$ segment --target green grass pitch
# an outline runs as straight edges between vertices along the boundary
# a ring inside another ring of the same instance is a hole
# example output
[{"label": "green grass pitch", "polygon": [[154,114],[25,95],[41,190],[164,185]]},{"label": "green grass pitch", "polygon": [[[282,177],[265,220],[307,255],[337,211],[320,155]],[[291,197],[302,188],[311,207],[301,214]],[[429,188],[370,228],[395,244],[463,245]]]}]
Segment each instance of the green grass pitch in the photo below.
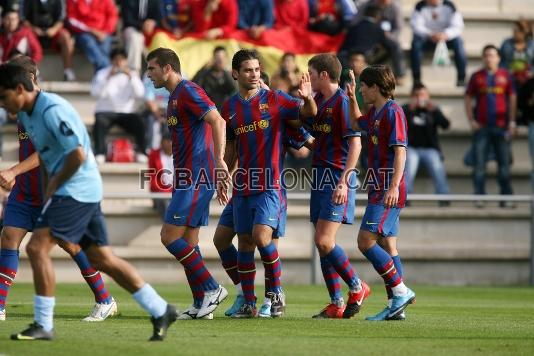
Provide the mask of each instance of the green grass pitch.
[{"label": "green grass pitch", "polygon": [[[365,322],[363,317],[380,311],[384,304],[384,289],[380,286],[373,286],[373,292],[360,314],[350,320],[312,320],[311,315],[320,310],[328,299],[324,286],[286,286],[288,304],[287,315],[280,319],[231,320],[222,315],[234,298],[233,287],[227,301],[217,310],[215,320],[179,321],[174,324],[163,343],[150,343],[146,341],[151,333],[151,326],[147,317],[130,296],[117,286],[110,283],[109,288],[118,302],[121,316],[99,323],[84,323],[80,321],[91,309],[93,303],[89,289],[81,284],[61,284],[57,286],[55,317],[56,340],[49,342],[25,342],[9,340],[9,335],[24,328],[32,319],[33,288],[31,284],[14,284],[8,303],[8,320],[0,323],[0,355],[156,355],[360,355],[364,354],[387,355],[439,355],[534,354],[534,288],[522,287],[483,288],[479,287],[439,287],[415,286],[418,302],[407,309],[407,320],[403,322]],[[185,308],[191,299],[190,292],[184,285],[157,285],[156,289],[166,298],[180,308]]]}]

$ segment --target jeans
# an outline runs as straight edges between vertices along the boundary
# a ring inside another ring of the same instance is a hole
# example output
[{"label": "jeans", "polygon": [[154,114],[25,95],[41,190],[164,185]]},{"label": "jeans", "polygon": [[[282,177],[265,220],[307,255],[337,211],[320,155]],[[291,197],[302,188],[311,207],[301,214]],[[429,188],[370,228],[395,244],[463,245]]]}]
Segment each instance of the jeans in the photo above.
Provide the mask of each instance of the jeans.
[{"label": "jeans", "polygon": [[[411,56],[411,65],[414,82],[421,80],[421,64],[424,50],[431,50],[435,48],[435,44],[430,39],[415,35],[414,36],[412,42],[412,47],[410,52]],[[453,48],[455,65],[457,70],[457,80],[465,80],[467,60],[463,44],[463,41],[459,36],[446,42],[447,48]]]},{"label": "jeans", "polygon": [[531,160],[532,168],[531,175],[531,179],[532,191],[534,194],[534,122],[530,122],[529,125],[529,132],[528,137],[529,149]]},{"label": "jeans", "polygon": [[475,162],[473,174],[473,181],[475,194],[486,194],[485,188],[486,168],[486,159],[490,146],[493,146],[498,167],[497,176],[501,194],[513,194],[510,177],[510,148],[508,132],[505,129],[493,127],[486,127],[480,129],[474,133],[474,138]]},{"label": "jeans", "polygon": [[87,33],[81,33],[76,36],[76,41],[88,59],[93,65],[95,69],[95,72],[110,65],[110,55],[112,40],[112,36],[107,36],[102,42],[98,41],[96,37],[91,34]]},{"label": "jeans", "polygon": [[406,171],[405,169],[406,177],[405,175],[408,194],[413,192],[414,180],[420,163],[424,166],[432,178],[436,194],[448,194],[450,192],[445,171],[440,152],[436,149],[432,148],[421,148],[409,147],[407,152]]}]

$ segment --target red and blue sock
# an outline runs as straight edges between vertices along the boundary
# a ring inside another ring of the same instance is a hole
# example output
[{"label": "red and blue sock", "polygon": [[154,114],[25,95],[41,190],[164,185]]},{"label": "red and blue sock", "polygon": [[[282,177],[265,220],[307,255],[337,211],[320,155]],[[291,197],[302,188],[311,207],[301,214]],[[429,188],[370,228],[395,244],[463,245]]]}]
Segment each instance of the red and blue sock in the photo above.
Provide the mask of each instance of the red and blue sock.
[{"label": "red and blue sock", "polygon": [[325,257],[330,263],[337,273],[345,282],[349,286],[350,290],[354,290],[359,288],[359,280],[358,276],[355,272],[350,262],[348,257],[344,251],[339,245],[335,245],[331,252],[326,255]]},{"label": "red and blue sock", "polygon": [[186,241],[182,238],[179,238],[166,246],[167,250],[183,265],[184,269],[188,270],[191,274],[191,279],[198,284],[201,285],[204,291],[210,291],[218,288],[219,286],[205,266],[204,262],[200,254]]},{"label": "red and blue sock", "polygon": [[84,279],[94,293],[96,303],[107,304],[111,303],[112,298],[106,288],[100,272],[95,269],[90,263],[87,256],[82,249],[78,254],[72,257],[78,266]]},{"label": "red and blue sock", "polygon": [[368,260],[372,263],[375,269],[383,279],[386,285],[392,288],[402,283],[402,279],[400,275],[395,267],[393,260],[389,254],[377,244],[375,245],[363,253]]},{"label": "red and blue sock", "polygon": [[0,310],[4,310],[6,301],[8,294],[16,275],[18,269],[19,259],[19,254],[18,250],[4,249],[0,249]]},{"label": "red and blue sock", "polygon": [[265,277],[269,279],[269,287],[271,292],[278,294],[282,292],[281,285],[281,273],[282,267],[278,252],[273,242],[270,243],[270,244],[264,247],[258,247],[259,252],[264,266],[265,272]]},{"label": "red and blue sock", "polygon": [[256,269],[254,258],[254,251],[238,251],[238,271],[244,296],[246,303],[250,305],[255,306],[256,300],[255,292],[254,288]]},{"label": "red and blue sock", "polygon": [[[191,272],[186,268],[184,268],[185,274],[192,293],[193,299],[193,304],[195,308],[199,308],[201,307],[204,296],[204,291],[201,284],[196,283],[196,282]],[[198,244],[195,248],[196,252],[201,256],[199,247]]]},{"label": "red and blue sock", "polygon": [[[400,255],[396,255],[391,257],[393,261],[395,267],[397,271],[402,280],[403,276],[403,270]],[[386,286],[386,290],[388,299],[392,299],[393,297],[393,293],[391,289],[387,284]]]},{"label": "red and blue sock", "polygon": [[331,302],[334,304],[336,304],[343,299],[340,282],[341,278],[327,258],[321,256],[320,260],[322,273],[330,296]]},{"label": "red and blue sock", "polygon": [[224,251],[219,251],[220,258],[223,266],[226,272],[232,281],[234,285],[240,284],[240,280],[238,270],[238,252],[233,244]]}]

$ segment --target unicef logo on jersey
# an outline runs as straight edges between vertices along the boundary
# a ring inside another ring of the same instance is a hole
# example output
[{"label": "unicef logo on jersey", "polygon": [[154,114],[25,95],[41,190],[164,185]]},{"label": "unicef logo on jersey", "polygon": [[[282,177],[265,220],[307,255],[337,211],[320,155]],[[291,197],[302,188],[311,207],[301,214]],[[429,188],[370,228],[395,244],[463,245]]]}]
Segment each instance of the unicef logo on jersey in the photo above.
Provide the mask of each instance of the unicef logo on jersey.
[{"label": "unicef logo on jersey", "polygon": [[331,132],[332,130],[331,126],[328,124],[313,124],[312,127],[312,131],[325,133],[327,134]]},{"label": "unicef logo on jersey", "polygon": [[170,127],[171,126],[176,126],[178,122],[178,118],[174,116],[170,116],[172,117],[168,117],[167,121],[167,125]]}]

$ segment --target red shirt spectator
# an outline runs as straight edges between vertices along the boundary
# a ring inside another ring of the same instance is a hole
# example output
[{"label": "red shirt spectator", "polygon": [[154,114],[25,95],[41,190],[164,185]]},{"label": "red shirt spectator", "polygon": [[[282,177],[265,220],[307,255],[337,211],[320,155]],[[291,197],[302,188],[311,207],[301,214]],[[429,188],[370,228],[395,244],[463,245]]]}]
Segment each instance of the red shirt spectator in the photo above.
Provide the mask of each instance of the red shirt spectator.
[{"label": "red shirt spectator", "polygon": [[107,34],[113,34],[116,29],[118,18],[117,8],[112,0],[67,0],[67,18],[74,33],[87,32],[91,32],[91,30],[95,30],[103,32]]},{"label": "red shirt spectator", "polygon": [[237,28],[238,18],[238,8],[236,0],[197,0],[192,2],[192,14],[193,22],[195,25],[194,32],[203,33],[204,37],[210,39],[214,39],[226,35]]},{"label": "red shirt spectator", "polygon": [[306,29],[309,21],[309,6],[307,0],[275,0],[274,12],[275,16],[274,28],[277,29],[289,28],[293,29],[298,28]]},{"label": "red shirt spectator", "polygon": [[28,56],[38,64],[41,60],[43,55],[41,46],[37,37],[30,28],[20,23],[20,18],[18,12],[14,10],[6,10],[4,14],[2,21],[3,28],[0,34],[0,55],[1,61],[5,61],[15,54],[19,53]]}]

